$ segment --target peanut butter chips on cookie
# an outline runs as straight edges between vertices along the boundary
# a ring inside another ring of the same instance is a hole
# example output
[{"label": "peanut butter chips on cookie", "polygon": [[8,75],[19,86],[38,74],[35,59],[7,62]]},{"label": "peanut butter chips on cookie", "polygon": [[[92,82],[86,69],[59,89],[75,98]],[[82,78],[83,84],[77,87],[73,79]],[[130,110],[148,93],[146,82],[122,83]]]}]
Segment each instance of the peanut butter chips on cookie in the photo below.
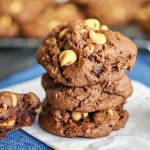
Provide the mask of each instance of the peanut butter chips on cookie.
[{"label": "peanut butter chips on cookie", "polygon": [[123,75],[126,70],[131,70],[135,60],[137,49],[134,43],[130,40],[121,34],[117,32],[113,32],[109,30],[107,26],[101,25],[99,21],[95,19],[88,19],[84,21],[72,21],[67,24],[56,27],[43,42],[41,47],[37,53],[37,60],[47,71],[50,75],[55,81],[63,84],[69,86],[80,86],[93,85],[102,82],[111,78],[113,80],[119,79]]},{"label": "peanut butter chips on cookie", "polygon": [[103,136],[106,136],[110,134],[112,130],[119,130],[119,129],[124,127],[126,122],[128,118],[128,114],[126,110],[122,110],[122,106],[118,106],[118,107],[107,110],[94,112],[90,113],[84,112],[71,112],[52,108],[49,104],[45,104],[47,105],[43,106],[43,110],[40,116],[40,124],[43,129],[50,133],[61,136],[74,137],[80,136],[83,137],[95,138]]},{"label": "peanut butter chips on cookie", "polygon": [[126,74],[125,76],[125,71],[127,70],[131,71],[135,61],[137,49],[134,43],[129,39],[118,32],[111,31],[105,24],[101,24],[97,19],[89,19],[85,20],[72,21],[66,24],[63,24],[58,26],[50,32],[49,36],[45,39],[37,53],[37,61],[46,69],[47,73],[42,76],[42,85],[46,92],[46,97],[42,107],[43,108],[39,118],[40,126],[46,131],[56,135],[70,137],[84,137],[95,138],[108,135],[114,130],[118,130],[124,127],[128,118],[128,114],[126,110],[123,110],[123,106],[126,102],[126,99],[132,94],[133,90],[130,80]]},{"label": "peanut butter chips on cookie", "polygon": [[9,92],[0,92],[0,139],[5,137],[10,131],[16,130],[26,126],[30,126],[33,124],[37,113],[36,112],[40,106],[40,102],[38,98],[35,94],[31,93],[25,94],[20,94]]}]

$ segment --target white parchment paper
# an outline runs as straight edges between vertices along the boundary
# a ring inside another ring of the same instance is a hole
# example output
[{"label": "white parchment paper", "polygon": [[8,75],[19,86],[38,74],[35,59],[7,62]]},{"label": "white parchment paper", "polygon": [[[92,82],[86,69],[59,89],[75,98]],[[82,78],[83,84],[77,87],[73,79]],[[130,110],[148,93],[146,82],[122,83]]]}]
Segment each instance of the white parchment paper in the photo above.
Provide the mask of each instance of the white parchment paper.
[{"label": "white parchment paper", "polygon": [[[61,137],[50,134],[47,133],[40,128],[38,122],[38,117],[35,123],[30,127],[23,128],[24,131],[43,142],[53,148],[59,150],[114,150],[112,149],[119,150],[150,150],[150,89],[139,82],[133,81],[132,82],[134,88],[134,92],[132,96],[128,98],[127,104],[125,105],[125,109],[127,109],[129,113],[130,116],[125,128],[118,131],[113,131],[109,136],[101,138],[94,139],[82,138],[73,138],[75,139]],[[40,78],[38,78],[21,84],[4,89],[0,90],[10,90],[10,91],[23,93],[31,91],[34,92],[43,100],[45,96],[45,93],[41,86],[41,83]]]}]

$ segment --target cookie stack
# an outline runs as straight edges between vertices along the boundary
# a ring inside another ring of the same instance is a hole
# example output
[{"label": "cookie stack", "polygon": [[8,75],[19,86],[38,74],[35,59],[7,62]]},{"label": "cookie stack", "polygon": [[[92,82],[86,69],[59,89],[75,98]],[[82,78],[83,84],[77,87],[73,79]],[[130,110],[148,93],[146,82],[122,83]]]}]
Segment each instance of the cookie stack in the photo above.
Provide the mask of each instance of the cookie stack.
[{"label": "cookie stack", "polygon": [[48,72],[42,76],[42,84],[46,92],[46,99],[43,103],[43,108],[39,119],[41,127],[48,132],[54,134],[61,136],[74,137],[80,136],[94,138],[108,135],[113,130],[117,130],[124,127],[129,115],[126,110],[123,110],[123,105],[128,97],[132,94],[133,89],[130,80],[125,73],[126,70],[132,71],[131,70],[136,58],[137,49],[134,43],[129,39],[118,32],[112,32],[106,25],[101,25],[99,21],[95,19],[88,19],[83,21],[79,20],[70,22],[56,27],[43,42],[41,47],[37,53],[37,60]]}]

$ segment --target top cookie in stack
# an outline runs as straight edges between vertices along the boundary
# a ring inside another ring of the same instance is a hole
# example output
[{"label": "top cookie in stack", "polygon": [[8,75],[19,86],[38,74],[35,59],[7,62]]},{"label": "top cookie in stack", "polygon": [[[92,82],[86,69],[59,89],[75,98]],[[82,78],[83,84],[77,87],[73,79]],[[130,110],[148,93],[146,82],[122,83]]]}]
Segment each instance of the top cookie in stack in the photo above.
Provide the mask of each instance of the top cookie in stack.
[{"label": "top cookie in stack", "polygon": [[73,21],[67,24],[59,26],[53,30],[50,34],[44,41],[41,47],[37,53],[37,59],[38,63],[42,65],[46,69],[49,74],[54,80],[54,81],[71,87],[75,86],[82,87],[80,86],[93,85],[106,81],[113,81],[121,79],[124,74],[126,70],[131,70],[135,61],[137,49],[134,43],[129,39],[118,32],[113,32],[106,27],[108,26],[101,25],[99,21],[95,19],[88,19],[84,21]]}]

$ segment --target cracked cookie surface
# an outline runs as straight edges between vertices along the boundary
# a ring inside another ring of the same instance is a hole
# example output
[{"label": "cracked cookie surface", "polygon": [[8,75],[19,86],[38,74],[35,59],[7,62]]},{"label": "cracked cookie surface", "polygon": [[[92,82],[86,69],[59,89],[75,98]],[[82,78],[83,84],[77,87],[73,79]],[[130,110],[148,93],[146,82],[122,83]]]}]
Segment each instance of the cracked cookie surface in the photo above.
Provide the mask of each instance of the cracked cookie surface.
[{"label": "cracked cookie surface", "polygon": [[37,112],[36,114],[36,110],[40,107],[41,104],[39,99],[34,93],[22,94],[13,93],[8,91],[4,91],[6,92],[0,92],[0,139],[3,138],[11,131],[19,129],[23,127],[30,126],[32,125],[35,119]]},{"label": "cracked cookie surface", "polygon": [[133,90],[130,80],[125,74],[123,78],[115,82],[110,81],[108,82],[104,82],[103,84],[99,84],[91,86],[77,87],[70,87],[59,84],[55,82],[54,81],[48,74],[44,74],[42,80],[42,84],[43,86],[46,91],[46,95],[48,103],[53,107],[61,110],[78,111],[86,111],[90,112],[95,111],[108,109],[122,104],[126,102],[126,98],[130,96],[132,94]]},{"label": "cracked cookie surface", "polygon": [[69,111],[63,111],[56,109],[53,108],[49,105],[47,104],[43,106],[43,109],[39,119],[41,127],[46,131],[53,134],[61,136],[72,137],[82,137],[97,138],[102,136],[106,136],[110,134],[112,130],[119,130],[119,129],[124,127],[126,122],[128,118],[128,112],[122,109],[122,107],[118,107],[107,110],[94,112],[90,113],[79,121],[75,121]]},{"label": "cracked cookie surface", "polygon": [[[43,42],[41,47],[38,51],[36,56],[38,63],[42,65],[46,69],[49,74],[55,81],[68,86],[79,86],[94,85],[98,83],[110,80],[116,80],[121,79],[124,74],[125,70],[131,70],[136,58],[137,49],[134,43],[129,39],[118,32],[113,32],[110,30],[105,30],[105,31],[100,28],[96,30],[86,25],[84,21],[72,21],[65,25],[61,25],[52,30],[47,38]],[[70,64],[71,59],[75,58],[77,56],[76,62]],[[63,56],[63,61],[60,53],[67,52]],[[72,50],[76,55],[76,56],[71,53]],[[60,36],[63,31],[63,35],[61,38]],[[68,54],[67,50],[71,50]]]}]

